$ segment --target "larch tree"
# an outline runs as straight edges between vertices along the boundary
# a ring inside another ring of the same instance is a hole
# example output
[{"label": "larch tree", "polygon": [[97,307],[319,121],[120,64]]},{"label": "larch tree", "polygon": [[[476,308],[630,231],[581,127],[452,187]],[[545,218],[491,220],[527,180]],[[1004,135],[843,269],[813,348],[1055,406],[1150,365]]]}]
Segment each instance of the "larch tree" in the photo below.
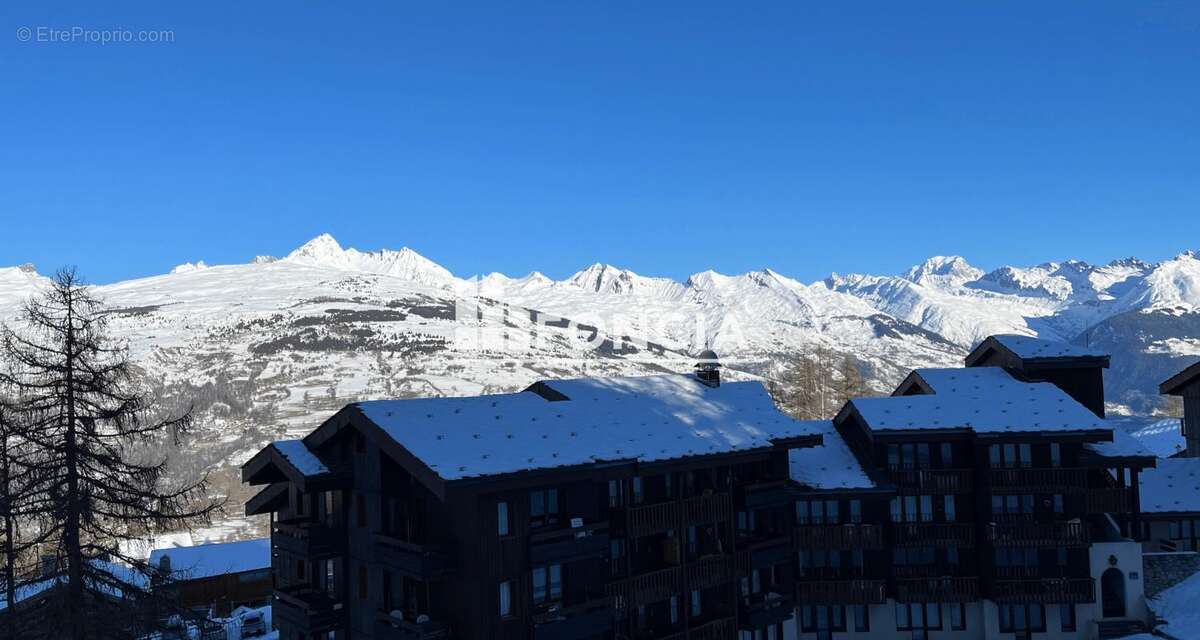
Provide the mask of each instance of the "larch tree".
[{"label": "larch tree", "polygon": [[[15,327],[5,327],[0,334],[0,354],[12,372],[4,377],[20,399],[19,413],[24,417],[22,434],[40,469],[36,485],[42,554],[53,553],[60,588],[54,589],[35,626],[22,633],[22,637],[84,639],[135,638],[156,625],[153,615],[160,609],[146,589],[145,577],[151,573],[143,558],[131,556],[124,542],[140,542],[159,532],[181,530],[205,520],[223,505],[207,496],[206,479],[179,482],[168,477],[166,451],[190,425],[190,414],[164,417],[137,382],[125,348],[107,336],[107,311],[72,268],[59,271],[43,293],[27,302]],[[128,595],[136,593],[136,605]]]}]

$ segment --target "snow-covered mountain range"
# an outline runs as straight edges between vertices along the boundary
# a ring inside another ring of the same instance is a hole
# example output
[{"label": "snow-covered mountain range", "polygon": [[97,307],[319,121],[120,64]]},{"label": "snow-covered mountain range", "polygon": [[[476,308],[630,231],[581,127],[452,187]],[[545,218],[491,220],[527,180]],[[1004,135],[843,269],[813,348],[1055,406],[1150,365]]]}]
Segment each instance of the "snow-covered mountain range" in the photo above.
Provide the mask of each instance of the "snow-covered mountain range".
[{"label": "snow-covered mountain range", "polygon": [[[1133,411],[1147,412],[1157,403],[1154,384],[1200,356],[1200,259],[1190,252],[1156,264],[1128,258],[1100,266],[1074,261],[982,271],[959,257],[933,257],[899,275],[835,275],[808,285],[768,269],[733,276],[704,271],[682,281],[641,275],[610,265],[594,264],[561,281],[543,275],[459,277],[409,248],[365,252],[341,247],[334,238],[323,234],[280,259],[263,256],[239,265],[184,264],[163,275],[97,287],[111,309],[111,331],[128,342],[134,358],[167,399],[194,406],[201,429],[186,465],[224,470],[224,491],[240,496],[233,469],[268,440],[304,433],[346,402],[366,398],[465,394],[518,389],[545,377],[644,373],[688,368],[689,355],[711,345],[737,375],[771,378],[797,357],[818,350],[852,356],[867,379],[881,392],[915,366],[955,366],[976,342],[993,332],[1036,335],[1108,349],[1114,356],[1107,380],[1110,399]],[[22,301],[46,282],[32,266],[0,268],[0,318],[13,317]]]}]

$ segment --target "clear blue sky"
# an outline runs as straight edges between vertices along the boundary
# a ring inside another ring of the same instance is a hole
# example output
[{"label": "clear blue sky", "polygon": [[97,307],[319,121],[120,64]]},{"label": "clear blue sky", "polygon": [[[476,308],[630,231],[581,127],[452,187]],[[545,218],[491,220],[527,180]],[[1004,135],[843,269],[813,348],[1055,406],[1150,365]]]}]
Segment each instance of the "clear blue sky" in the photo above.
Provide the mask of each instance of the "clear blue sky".
[{"label": "clear blue sky", "polygon": [[[930,254],[960,253],[983,267],[1074,257],[1100,262],[1130,254],[1158,260],[1200,243],[1200,4],[1180,1],[928,2],[680,3],[517,3],[379,2],[154,2],[4,3],[0,8],[0,216],[0,264],[35,262],[43,272],[71,262],[98,283],[159,273],[182,261],[243,262],[258,254],[281,254],[322,231],[359,248],[410,246],[462,276],[495,269],[519,275],[535,268],[560,278],[595,260],[676,278],[706,268],[736,273],[767,266],[808,281],[833,271],[896,272]],[[173,44],[20,42],[18,28],[172,30]]]}]

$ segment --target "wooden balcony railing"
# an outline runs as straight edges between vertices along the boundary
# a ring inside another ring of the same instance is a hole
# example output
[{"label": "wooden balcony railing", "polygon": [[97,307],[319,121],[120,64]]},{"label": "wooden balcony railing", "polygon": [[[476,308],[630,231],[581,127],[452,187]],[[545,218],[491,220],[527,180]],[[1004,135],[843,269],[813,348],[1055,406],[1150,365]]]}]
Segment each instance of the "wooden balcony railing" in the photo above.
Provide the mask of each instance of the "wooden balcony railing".
[{"label": "wooden balcony railing", "polygon": [[974,525],[967,523],[892,523],[891,528],[893,545],[902,546],[926,546],[942,548],[949,547],[973,547],[975,543],[975,534]]},{"label": "wooden balcony railing", "polygon": [[994,546],[1007,547],[1015,546],[1034,547],[1072,547],[1087,546],[1091,540],[1088,526],[1081,522],[1053,522],[1049,523],[1029,522],[1015,522],[1013,523],[989,523],[986,528],[988,541]]},{"label": "wooden balcony railing", "polygon": [[890,470],[892,480],[904,490],[940,494],[971,493],[973,486],[973,472],[969,469],[916,469],[894,468]]},{"label": "wooden balcony railing", "polygon": [[993,468],[988,471],[989,482],[993,490],[1032,492],[1066,493],[1073,492],[1084,492],[1088,490],[1088,469],[1084,468]]},{"label": "wooden balcony railing", "polygon": [[734,637],[736,632],[734,620],[731,616],[710,621],[689,629],[686,636],[688,640],[724,640]]},{"label": "wooden balcony railing", "polygon": [[319,521],[293,521],[288,523],[278,522],[272,526],[272,546],[279,550],[311,559],[343,553],[346,542],[346,531],[343,525],[332,525]]},{"label": "wooden balcony railing", "polygon": [[670,567],[664,569],[634,576],[610,583],[605,588],[605,594],[622,599],[622,606],[651,603],[663,600],[682,591],[683,583],[683,567]]},{"label": "wooden balcony railing", "polygon": [[306,586],[297,586],[286,588],[276,588],[273,594],[273,614],[275,620],[284,621],[290,626],[306,634],[315,634],[321,631],[334,628],[342,623],[344,617],[341,603],[329,597],[325,592]]},{"label": "wooden balcony railing", "polygon": [[718,493],[679,500],[643,506],[628,507],[625,511],[624,520],[627,533],[630,537],[639,537],[664,532],[670,529],[682,529],[695,524],[726,521],[732,518],[732,499],[729,493]]},{"label": "wooden balcony railing", "polygon": [[1088,514],[1100,514],[1104,513],[1117,514],[1128,514],[1133,512],[1134,506],[1134,495],[1129,488],[1108,488],[1106,489],[1090,489],[1085,497],[1086,509]]},{"label": "wooden balcony railing", "polygon": [[979,582],[977,577],[938,577],[936,578],[904,579],[894,579],[894,595],[896,600],[900,602],[964,602],[978,599],[979,591]]},{"label": "wooden balcony railing", "polygon": [[834,580],[797,583],[796,592],[797,602],[801,604],[882,604],[886,602],[885,580],[859,579],[856,580]]},{"label": "wooden balcony railing", "polygon": [[454,567],[453,555],[443,546],[430,544],[417,544],[400,540],[377,532],[375,536],[377,560],[384,566],[400,573],[419,578],[429,578],[439,576],[452,571]]},{"label": "wooden balcony railing", "polygon": [[700,589],[707,588],[728,582],[733,579],[737,559],[731,555],[720,555],[701,558],[686,565],[685,573],[688,589]]},{"label": "wooden balcony railing", "polygon": [[881,549],[883,540],[882,529],[878,525],[867,524],[821,525],[798,525],[795,530],[796,546],[800,548],[837,550],[858,549]]},{"label": "wooden balcony railing", "polygon": [[1091,578],[1043,578],[1041,579],[1011,580],[1005,579],[995,581],[991,589],[991,598],[998,603],[1040,603],[1055,604],[1090,603],[1095,601],[1095,581]]}]

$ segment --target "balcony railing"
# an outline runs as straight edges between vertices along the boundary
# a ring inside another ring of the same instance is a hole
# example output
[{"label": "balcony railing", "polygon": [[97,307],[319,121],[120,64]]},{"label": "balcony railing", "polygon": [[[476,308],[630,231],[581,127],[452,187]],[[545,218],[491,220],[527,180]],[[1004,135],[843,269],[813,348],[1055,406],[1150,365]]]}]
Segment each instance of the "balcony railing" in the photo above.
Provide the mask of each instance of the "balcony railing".
[{"label": "balcony railing", "polygon": [[972,601],[978,599],[979,591],[979,582],[977,577],[939,577],[938,578],[898,579],[894,581],[894,595],[896,600],[900,602],[959,602]]},{"label": "balcony railing", "polygon": [[381,612],[377,618],[377,628],[374,637],[384,640],[442,640],[450,637],[449,629],[444,623],[432,620],[419,621],[403,619]]},{"label": "balcony railing", "polygon": [[276,589],[273,594],[273,618],[287,627],[306,635],[313,634],[342,625],[344,614],[341,602],[329,597],[326,593],[307,586],[292,587]]},{"label": "balcony railing", "polygon": [[739,545],[748,555],[750,568],[761,569],[794,559],[794,554],[791,538],[782,536],[773,538],[743,542],[739,541]]},{"label": "balcony railing", "polygon": [[605,597],[587,601],[579,604],[535,614],[533,618],[535,640],[582,640],[606,632],[613,627],[613,605],[610,598]]},{"label": "balcony railing", "polygon": [[[687,588],[692,589],[702,589],[726,583],[732,580],[735,572],[735,557],[730,555],[722,555],[701,558],[686,565]],[[740,559],[745,563],[745,556],[743,552]]]},{"label": "balcony railing", "polygon": [[887,600],[884,580],[858,579],[859,580],[834,580],[797,583],[797,601],[802,604],[884,604]]},{"label": "balcony railing", "polygon": [[446,574],[453,569],[453,560],[444,547],[438,545],[410,543],[382,534],[376,534],[376,557],[383,566],[400,573],[419,578],[431,578]]},{"label": "balcony railing", "polygon": [[973,472],[969,469],[916,469],[894,468],[890,470],[892,480],[899,486],[907,490],[927,493],[944,494],[971,493],[973,486]]},{"label": "balcony railing", "polygon": [[1088,469],[1084,468],[993,468],[988,471],[989,482],[993,490],[1058,493],[1079,492],[1087,491]]},{"label": "balcony railing", "polygon": [[1013,523],[989,523],[986,528],[988,540],[993,546],[1004,547],[1018,546],[1029,547],[1072,547],[1087,546],[1091,540],[1088,526],[1081,522],[1053,522],[1049,523],[1027,522],[1015,522]]},{"label": "balcony railing", "polygon": [[783,622],[792,618],[795,607],[794,595],[790,593],[786,594],[769,592],[742,599],[739,623],[742,629],[760,629]]},{"label": "balcony railing", "polygon": [[608,522],[591,524],[583,527],[563,529],[535,533],[530,536],[530,562],[535,566],[543,566],[548,564],[572,562],[592,558],[602,557],[609,552],[610,540]]},{"label": "balcony railing", "polygon": [[272,525],[272,546],[278,550],[311,559],[336,555],[343,553],[346,537],[344,526],[316,521],[294,521],[286,523],[280,522]]},{"label": "balcony railing", "polygon": [[878,525],[868,524],[820,525],[798,525],[795,530],[796,544],[798,548],[839,550],[856,549],[865,549],[872,550],[882,548],[882,529]]},{"label": "balcony railing", "polygon": [[1017,580],[997,580],[993,583],[991,598],[998,603],[1038,603],[1057,604],[1090,603],[1095,601],[1095,586],[1093,578],[1045,578],[1041,579]]},{"label": "balcony railing", "polygon": [[664,600],[682,591],[683,581],[683,567],[671,567],[660,570],[629,577],[606,585],[605,594],[620,598],[626,607],[632,603],[645,604]]},{"label": "balcony railing", "polygon": [[900,546],[926,546],[943,548],[948,547],[973,547],[975,543],[975,536],[974,525],[967,523],[893,523],[891,527],[893,544]]},{"label": "balcony railing", "polygon": [[681,529],[691,525],[731,520],[732,514],[732,499],[729,493],[718,493],[679,500],[626,508],[624,517],[627,534],[631,537],[640,537],[664,532],[670,529]]},{"label": "balcony railing", "polygon": [[1129,488],[1109,488],[1107,489],[1090,489],[1085,497],[1087,513],[1092,514],[1108,513],[1113,514],[1128,514],[1133,512],[1134,506],[1134,495]]}]

